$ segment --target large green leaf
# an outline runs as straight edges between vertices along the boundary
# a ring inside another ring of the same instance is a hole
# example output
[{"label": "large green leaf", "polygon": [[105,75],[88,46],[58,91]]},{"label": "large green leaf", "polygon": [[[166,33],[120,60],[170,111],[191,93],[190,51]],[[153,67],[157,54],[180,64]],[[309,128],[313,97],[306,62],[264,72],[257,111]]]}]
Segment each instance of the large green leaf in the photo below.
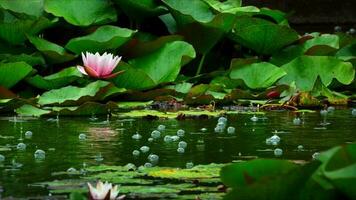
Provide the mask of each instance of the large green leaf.
[{"label": "large green leaf", "polygon": [[113,0],[113,2],[117,3],[122,10],[127,15],[131,18],[140,21],[142,21],[149,17],[152,17],[161,15],[167,12],[167,9],[157,3],[159,1],[151,0],[139,0],[141,1],[133,0]]},{"label": "large green leaf", "polygon": [[32,16],[38,17],[42,15],[43,11],[43,8],[44,0],[30,0],[26,1],[22,0],[0,0],[0,7],[4,9],[12,11],[18,13],[22,13],[27,15]]},{"label": "large green leaf", "polygon": [[57,104],[61,104],[69,102],[70,103],[75,102],[72,104],[76,104],[80,103],[80,99],[84,101],[84,98],[90,98],[90,99],[96,96],[99,91],[110,84],[109,82],[98,80],[100,81],[93,82],[82,88],[77,87],[73,86],[69,86],[58,89],[52,90],[44,93],[39,97],[38,102],[38,103],[42,105]]},{"label": "large green leaf", "polygon": [[269,87],[286,74],[286,72],[282,69],[274,65],[267,62],[260,62],[242,66],[243,67],[234,67],[232,62],[232,69],[230,75],[231,79],[242,79],[248,87],[254,89],[265,88]]},{"label": "large green leaf", "polygon": [[55,19],[51,21],[46,18],[42,17],[39,18],[34,20],[30,19],[19,19],[12,17],[2,22],[0,22],[0,39],[2,39],[7,42],[11,44],[22,44],[26,39],[27,41],[26,35],[35,35],[39,33],[43,30],[49,27],[54,24],[57,20],[58,19]]},{"label": "large green leaf", "polygon": [[262,19],[245,16],[242,16],[237,19],[232,33],[230,38],[235,41],[255,51],[260,54],[265,54],[270,55],[282,48],[294,42],[298,39],[298,35],[296,31],[286,26],[278,25],[266,20]]},{"label": "large green leaf", "polygon": [[113,79],[114,83],[120,88],[135,89],[144,89],[153,87],[161,83],[174,81],[178,75],[181,67],[185,64],[190,60],[195,57],[195,52],[192,46],[185,42],[179,41],[176,41],[165,44],[163,47],[152,53],[129,61],[128,64],[121,64],[116,70],[125,70],[125,73]]},{"label": "large green leaf", "polygon": [[57,73],[49,75],[50,76],[43,77],[39,75],[36,75],[25,80],[28,82],[28,83],[38,88],[43,89],[49,90],[52,89],[57,89],[65,86],[73,82],[79,78],[83,76],[82,75],[78,70],[76,67],[69,67]]},{"label": "large green leaf", "polygon": [[292,61],[280,67],[286,71],[287,75],[282,78],[278,83],[286,84],[290,84],[295,82],[297,88],[303,91],[310,91],[312,90],[317,79],[319,76],[321,81],[325,86],[329,86],[334,78],[341,83],[346,85],[351,83],[354,79],[355,71],[351,63],[345,62],[333,57],[321,56],[300,56]]},{"label": "large green leaf", "polygon": [[0,86],[7,88],[11,88],[21,80],[27,76],[32,70],[32,67],[26,63],[24,62],[13,62],[15,63],[10,63],[0,64]]},{"label": "large green leaf", "polygon": [[49,63],[55,64],[56,63],[61,63],[69,61],[74,59],[75,57],[74,55],[67,53],[65,49],[62,47],[54,43],[48,41],[44,39],[37,37],[28,36],[29,40],[39,51],[43,53]]},{"label": "large green leaf", "polygon": [[242,7],[242,1],[240,0],[227,0],[222,2],[218,0],[204,0],[207,4],[217,12],[221,13],[225,13],[238,14],[256,13],[260,11],[257,7],[253,6],[246,6]]},{"label": "large green leaf", "polygon": [[26,54],[21,54],[17,55],[7,54],[0,54],[0,58],[1,62],[18,62],[22,61],[27,63],[32,66],[34,66],[38,65],[43,66],[45,65],[45,61],[43,57],[39,53],[35,53],[30,55]]},{"label": "large green leaf", "polygon": [[119,47],[128,41],[133,35],[136,31],[124,28],[117,27],[115,26],[107,25],[105,26],[99,27],[96,31],[89,35],[72,39],[67,43],[65,47],[75,53],[79,54],[86,51],[93,52],[103,52],[110,49],[115,49]]},{"label": "large green leaf", "polygon": [[68,23],[79,26],[87,26],[95,24],[102,24],[114,21],[116,21],[117,17],[116,11],[112,5],[109,0],[84,0],[86,1],[78,0],[45,0],[45,11],[59,17],[63,17]]}]

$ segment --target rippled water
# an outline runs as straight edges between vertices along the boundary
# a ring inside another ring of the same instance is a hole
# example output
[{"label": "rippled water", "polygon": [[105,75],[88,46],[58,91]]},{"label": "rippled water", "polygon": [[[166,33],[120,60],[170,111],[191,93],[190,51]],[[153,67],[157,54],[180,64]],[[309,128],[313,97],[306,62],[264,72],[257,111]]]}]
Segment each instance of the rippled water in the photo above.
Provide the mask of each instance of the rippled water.
[{"label": "rippled water", "polygon": [[[279,158],[299,160],[310,160],[313,154],[336,145],[356,141],[356,117],[352,116],[349,108],[328,113],[325,120],[318,112],[301,115],[302,125],[293,125],[295,114],[290,112],[269,112],[264,116],[260,116],[257,122],[250,121],[251,115],[228,115],[227,127],[232,126],[236,128],[235,134],[219,133],[213,132],[219,118],[214,118],[203,120],[161,120],[125,119],[111,118],[109,123],[105,122],[106,118],[100,118],[94,121],[88,118],[70,118],[60,117],[58,121],[44,118],[36,119],[27,119],[23,121],[11,122],[12,117],[0,117],[0,154],[5,155],[5,161],[0,163],[0,197],[15,196],[14,197],[44,195],[49,194],[43,188],[28,186],[33,183],[53,180],[57,178],[50,175],[54,172],[65,171],[69,168],[73,167],[79,170],[84,166],[97,165],[101,163],[111,165],[124,165],[131,162],[139,166],[147,162],[148,153],[156,153],[159,157],[158,166],[185,167],[187,162],[193,162],[194,164],[223,163],[251,156],[266,157],[274,157],[273,150],[277,147],[283,149],[283,155]],[[178,129],[185,129],[185,136],[179,140],[187,142],[187,147],[183,154],[177,152],[178,142],[163,142],[164,135],[175,135]],[[166,126],[159,139],[148,143],[151,132],[161,124]],[[266,138],[273,136],[276,131],[281,139],[279,146],[266,145]],[[134,158],[131,152],[145,145],[150,147],[150,152]],[[36,160],[33,155],[38,148],[46,151],[46,158],[42,160]],[[26,150],[17,150],[17,143],[26,143]],[[139,141],[131,138],[136,132],[143,136]],[[32,131],[33,135],[30,139],[25,137],[25,131]],[[81,132],[87,136],[85,140],[78,139]],[[304,151],[297,151],[297,145],[303,145]],[[201,128],[206,128],[205,133]]]}]

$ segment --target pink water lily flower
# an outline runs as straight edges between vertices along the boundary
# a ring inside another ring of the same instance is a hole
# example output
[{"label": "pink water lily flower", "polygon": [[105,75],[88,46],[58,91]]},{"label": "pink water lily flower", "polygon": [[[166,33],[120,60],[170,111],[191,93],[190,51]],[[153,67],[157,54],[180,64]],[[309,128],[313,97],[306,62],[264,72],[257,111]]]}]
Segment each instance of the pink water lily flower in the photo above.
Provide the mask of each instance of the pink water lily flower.
[{"label": "pink water lily flower", "polygon": [[98,78],[107,79],[115,77],[119,74],[123,72],[124,71],[119,71],[115,73],[112,73],[122,58],[118,56],[114,56],[113,54],[107,53],[105,52],[102,56],[98,53],[93,54],[89,52],[86,52],[85,56],[82,52],[82,57],[84,65],[84,67],[82,66],[77,66],[78,69],[82,74],[87,75],[94,78]]},{"label": "pink water lily flower", "polygon": [[111,183],[106,182],[104,183],[100,181],[98,181],[96,187],[94,187],[89,183],[88,182],[89,192],[89,196],[91,200],[121,200],[125,198],[125,195],[118,196],[119,192],[118,186],[116,185],[113,187]]}]

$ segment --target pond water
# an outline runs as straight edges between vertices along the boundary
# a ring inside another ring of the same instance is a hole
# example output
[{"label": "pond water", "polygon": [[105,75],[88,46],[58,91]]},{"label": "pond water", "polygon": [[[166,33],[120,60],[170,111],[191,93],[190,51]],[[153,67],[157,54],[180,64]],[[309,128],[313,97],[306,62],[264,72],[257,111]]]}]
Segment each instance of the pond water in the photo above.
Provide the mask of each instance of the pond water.
[{"label": "pond water", "polygon": [[[214,131],[219,118],[202,119],[168,120],[123,119],[111,118],[107,124],[106,118],[72,118],[60,117],[59,120],[42,118],[26,119],[22,121],[18,117],[16,123],[12,122],[13,117],[0,117],[0,152],[6,159],[0,163],[0,197],[13,196],[17,197],[26,196],[47,195],[48,191],[42,188],[31,186],[32,183],[55,180],[57,176],[52,176],[53,172],[66,171],[70,168],[80,169],[84,167],[101,164],[116,165],[125,165],[132,162],[137,166],[145,164],[150,153],[158,154],[159,158],[158,166],[185,167],[187,163],[191,162],[195,164],[224,163],[240,159],[252,157],[275,157],[273,149],[278,148],[283,149],[283,155],[278,158],[297,160],[310,160],[315,152],[323,151],[333,146],[355,141],[356,117],[352,116],[350,109],[343,109],[329,112],[325,118],[318,112],[301,114],[301,125],[292,124],[296,113],[272,111],[263,116],[259,115],[256,123],[251,120],[252,115],[240,114],[227,116],[227,127],[231,126],[235,128],[235,134],[228,134],[226,130],[221,134]],[[164,142],[165,135],[175,135],[180,128],[186,132],[178,141]],[[161,131],[161,137],[150,142],[151,132],[157,129],[158,125],[165,125],[165,130]],[[266,139],[276,134],[281,138],[280,143],[276,146],[266,144]],[[34,154],[37,149],[45,150],[45,160],[34,159]],[[145,145],[151,149],[146,153],[141,152],[139,156],[133,156],[132,152]],[[184,141],[188,144],[183,154],[177,151],[179,141]],[[137,133],[141,134],[142,139],[133,139],[132,136]],[[25,151],[17,148],[24,148],[18,143],[24,143],[26,147]],[[29,137],[27,131],[32,131],[32,137]],[[303,146],[303,150],[297,150],[299,145]],[[79,139],[80,134],[86,139]]]}]

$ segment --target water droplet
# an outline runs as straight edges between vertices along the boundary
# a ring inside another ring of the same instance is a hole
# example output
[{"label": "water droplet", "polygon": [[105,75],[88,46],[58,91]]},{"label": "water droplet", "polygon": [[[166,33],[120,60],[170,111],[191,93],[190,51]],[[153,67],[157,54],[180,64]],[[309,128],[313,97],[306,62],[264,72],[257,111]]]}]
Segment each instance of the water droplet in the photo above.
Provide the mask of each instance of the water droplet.
[{"label": "water droplet", "polygon": [[168,143],[173,141],[172,137],[170,135],[166,135],[164,138],[164,142],[167,142]]},{"label": "water droplet", "polygon": [[148,160],[152,163],[157,163],[159,159],[159,156],[155,154],[151,154],[148,156]]},{"label": "water droplet", "polygon": [[222,133],[223,132],[223,128],[217,126],[217,127],[214,128],[214,131],[217,133]]},{"label": "water droplet", "polygon": [[18,143],[20,144],[17,144],[17,149],[20,150],[25,150],[26,148],[26,144],[22,143]]},{"label": "water droplet", "polygon": [[221,117],[218,119],[218,123],[224,123],[224,125],[227,121],[227,118],[223,117]]},{"label": "water droplet", "polygon": [[5,160],[5,156],[1,154],[0,155],[0,162],[6,161]]},{"label": "water droplet", "polygon": [[293,124],[296,125],[300,125],[301,123],[301,119],[297,117],[293,119]]},{"label": "water droplet", "polygon": [[132,153],[133,156],[139,156],[140,155],[140,151],[136,150],[135,149]]},{"label": "water droplet", "polygon": [[185,133],[185,131],[181,129],[180,128],[177,132],[177,136],[182,137],[184,137]]},{"label": "water droplet", "polygon": [[135,164],[131,163],[129,163],[125,165],[125,169],[126,167],[128,171],[132,171],[136,170],[136,168]]},{"label": "water droplet", "polygon": [[255,122],[259,121],[258,120],[258,119],[255,115],[249,119],[252,121]]},{"label": "water droplet", "polygon": [[32,131],[26,131],[25,134],[26,139],[27,138],[31,138],[33,134]]},{"label": "water droplet", "polygon": [[335,111],[335,107],[331,106],[330,105],[327,109],[328,112],[334,112]]},{"label": "water droplet", "polygon": [[298,145],[297,148],[298,151],[304,151],[304,149],[303,145]]},{"label": "water droplet", "polygon": [[312,156],[313,159],[315,160],[319,158],[320,154],[319,152],[315,152]]},{"label": "water droplet", "polygon": [[280,138],[278,135],[275,135],[271,136],[272,137],[266,139],[266,144],[269,145],[274,145],[274,146],[278,145],[281,139]]},{"label": "water droplet", "polygon": [[186,168],[189,169],[193,168],[194,167],[194,163],[192,162],[187,162],[186,164]]},{"label": "water droplet", "polygon": [[175,135],[174,135],[170,137],[172,138],[171,139],[174,141],[177,141],[181,138]]},{"label": "water droplet", "polygon": [[67,173],[76,173],[77,171],[75,168],[71,167],[67,169]]},{"label": "water droplet", "polygon": [[148,142],[152,142],[154,139],[150,137],[149,139],[148,137]]},{"label": "water droplet", "polygon": [[147,168],[151,168],[153,165],[150,163],[148,162],[144,164],[144,167]]},{"label": "water droplet", "polygon": [[180,146],[177,150],[178,153],[184,153],[185,151],[185,149],[181,147]]},{"label": "water droplet", "polygon": [[158,131],[164,131],[166,127],[165,125],[159,125],[157,128]]},{"label": "water droplet", "polygon": [[202,128],[200,129],[202,132],[206,132],[207,130],[207,128]]},{"label": "water droplet", "polygon": [[227,133],[230,134],[234,134],[235,132],[235,127],[230,126],[230,127],[227,128]]},{"label": "water droplet", "polygon": [[154,130],[153,132],[152,130],[151,137],[154,139],[156,139],[160,137],[161,135],[160,131]]},{"label": "water droplet", "polygon": [[279,148],[276,148],[274,151],[274,155],[277,157],[284,155],[283,154],[283,150]]},{"label": "water droplet", "polygon": [[80,140],[86,140],[86,136],[87,138],[86,134],[82,133],[81,134],[80,133],[78,137],[79,139]]},{"label": "water droplet", "polygon": [[34,155],[35,159],[41,160],[45,159],[46,155],[45,151],[44,151],[40,149],[39,149],[35,151]]},{"label": "water droplet", "polygon": [[94,161],[100,162],[104,160],[103,156],[102,156],[100,152],[98,155],[96,155],[94,159],[96,160]]},{"label": "water droplet", "polygon": [[321,110],[320,113],[321,116],[326,116],[328,112],[327,110]]},{"label": "water droplet", "polygon": [[334,29],[335,32],[341,32],[342,30],[341,26],[335,26]]},{"label": "water droplet", "polygon": [[178,143],[178,147],[181,148],[186,148],[187,146],[187,142],[183,141],[181,141]]},{"label": "water droplet", "polygon": [[356,109],[352,109],[351,113],[352,113],[353,116],[356,116]]},{"label": "water droplet", "polygon": [[142,137],[139,133],[135,133],[137,134],[132,135],[132,139],[138,140],[142,138]]},{"label": "water droplet", "polygon": [[151,149],[147,146],[142,146],[140,149],[142,153],[146,153]]},{"label": "water droplet", "polygon": [[224,129],[226,126],[226,124],[222,122],[218,122],[217,126],[215,127],[221,127],[219,128]]}]

